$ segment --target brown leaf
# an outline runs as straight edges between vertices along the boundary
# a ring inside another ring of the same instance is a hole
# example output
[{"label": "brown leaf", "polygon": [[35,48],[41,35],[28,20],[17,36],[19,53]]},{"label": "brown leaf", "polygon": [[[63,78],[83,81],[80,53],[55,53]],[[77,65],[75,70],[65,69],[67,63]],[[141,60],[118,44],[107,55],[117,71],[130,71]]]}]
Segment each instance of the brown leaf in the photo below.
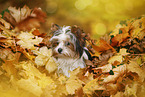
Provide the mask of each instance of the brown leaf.
[{"label": "brown leaf", "polygon": [[98,43],[97,43],[93,45],[92,43],[92,47],[98,52],[103,52],[109,50],[113,50],[111,51],[116,52],[114,48],[109,44],[105,41],[101,39],[100,39]]},{"label": "brown leaf", "polygon": [[84,97],[84,95],[82,87],[78,89],[75,91],[75,96],[73,97]]},{"label": "brown leaf", "polygon": [[29,18],[26,19],[22,21],[16,25],[15,30],[16,32],[23,31],[29,31],[33,28],[39,28],[40,26],[40,21],[39,23],[38,19],[29,17]]},{"label": "brown leaf", "polygon": [[121,43],[129,37],[129,33],[127,32],[126,32],[125,28],[124,28],[119,29],[123,31],[122,32],[121,34],[117,34],[116,36],[111,39],[111,46],[115,47],[113,46],[119,46],[120,44]]},{"label": "brown leaf", "polygon": [[[0,17],[0,25],[4,27],[6,28],[4,29],[10,29],[12,27],[10,23],[6,22],[5,20]],[[3,30],[1,27],[0,30]]]},{"label": "brown leaf", "polygon": [[5,11],[3,18],[13,26],[17,25],[16,24],[16,22],[14,18],[10,13],[6,12]]},{"label": "brown leaf", "polygon": [[28,8],[30,7],[24,6],[25,7],[16,9],[16,7],[9,7],[8,9],[10,12],[10,14],[7,12],[4,13],[4,18],[15,27],[15,31],[17,32],[22,31],[29,31],[33,28],[38,28],[40,27],[40,23],[43,22],[45,22],[46,14],[40,9],[42,8],[35,8],[32,10]]},{"label": "brown leaf", "polygon": [[[34,16],[36,18],[41,22],[45,22],[46,15],[47,14],[40,9],[42,8],[34,8],[32,12],[32,14],[35,14],[37,16]],[[31,16],[33,17],[32,15]]]},{"label": "brown leaf", "polygon": [[86,65],[90,65],[89,66],[93,65],[93,62],[89,60],[85,60]]}]

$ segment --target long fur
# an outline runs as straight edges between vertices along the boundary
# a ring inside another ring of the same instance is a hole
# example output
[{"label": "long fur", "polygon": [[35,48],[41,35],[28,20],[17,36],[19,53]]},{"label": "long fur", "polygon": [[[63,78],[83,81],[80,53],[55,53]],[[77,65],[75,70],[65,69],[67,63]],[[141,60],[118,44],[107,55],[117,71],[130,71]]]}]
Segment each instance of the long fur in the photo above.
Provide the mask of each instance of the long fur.
[{"label": "long fur", "polygon": [[57,63],[58,64],[58,68],[57,72],[60,73],[61,73],[67,76],[68,78],[70,75],[69,71],[73,71],[74,69],[79,68],[77,67],[84,68],[86,66],[84,60],[84,59],[88,59],[88,57],[85,51],[86,48],[85,47],[81,47],[78,40],[74,34],[72,33],[71,32],[70,26],[65,26],[61,27],[57,27],[59,28],[54,32],[54,34],[50,40],[52,44],[52,55],[54,59]]}]

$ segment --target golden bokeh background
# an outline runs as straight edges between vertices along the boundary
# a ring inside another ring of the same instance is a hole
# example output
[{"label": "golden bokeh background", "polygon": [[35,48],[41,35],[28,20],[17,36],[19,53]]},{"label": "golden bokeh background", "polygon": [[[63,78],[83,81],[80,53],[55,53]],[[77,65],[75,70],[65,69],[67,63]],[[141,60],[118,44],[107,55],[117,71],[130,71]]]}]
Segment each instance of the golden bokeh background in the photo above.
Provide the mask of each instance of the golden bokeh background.
[{"label": "golden bokeh background", "polygon": [[92,37],[94,38],[98,38],[106,33],[108,33],[115,28],[115,27],[120,21],[138,17],[144,14],[145,14],[145,0],[0,0],[0,5],[1,7],[0,12],[1,12],[6,9],[10,6],[22,7],[25,5],[29,6],[31,8],[37,7],[41,7],[43,11],[44,11],[47,13],[47,17],[46,22],[47,23],[43,24],[43,31],[48,32],[49,32],[51,24],[52,23],[56,23],[62,26],[65,25],[78,25],[87,33],[91,33]]}]

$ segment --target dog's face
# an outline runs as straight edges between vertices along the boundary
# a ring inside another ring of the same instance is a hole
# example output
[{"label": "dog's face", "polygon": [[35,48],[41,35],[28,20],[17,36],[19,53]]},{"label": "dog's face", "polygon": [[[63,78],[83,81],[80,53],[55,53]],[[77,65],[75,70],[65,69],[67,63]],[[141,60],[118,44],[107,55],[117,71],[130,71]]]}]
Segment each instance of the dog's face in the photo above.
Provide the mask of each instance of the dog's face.
[{"label": "dog's face", "polygon": [[75,58],[80,56],[80,53],[79,48],[82,48],[79,46],[79,42],[77,40],[76,36],[72,33],[71,32],[70,26],[65,26],[67,27],[59,27],[59,29],[54,32],[54,34],[50,40],[51,42],[52,52],[52,56],[56,58],[64,58],[68,57],[71,58]]}]

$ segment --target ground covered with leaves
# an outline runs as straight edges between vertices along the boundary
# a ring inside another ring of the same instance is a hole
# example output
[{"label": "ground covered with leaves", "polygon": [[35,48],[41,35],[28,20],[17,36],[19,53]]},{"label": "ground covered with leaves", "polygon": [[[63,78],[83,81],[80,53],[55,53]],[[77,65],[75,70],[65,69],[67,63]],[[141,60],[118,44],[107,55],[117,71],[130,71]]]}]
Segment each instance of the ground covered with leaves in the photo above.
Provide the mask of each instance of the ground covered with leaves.
[{"label": "ground covered with leaves", "polygon": [[39,31],[40,24],[44,22],[46,15],[40,8],[29,9],[26,5],[22,8],[10,7],[5,11],[1,14],[0,21],[0,85],[0,95],[4,97],[70,97],[100,97],[104,96],[113,97],[143,97],[145,94],[145,30],[145,17],[143,16],[139,17],[139,18],[122,21],[116,27],[113,31],[98,40],[94,40],[90,38],[89,34],[85,34],[78,26],[72,26],[74,32],[79,29],[79,33],[75,34],[80,38],[80,43],[86,41],[87,46],[92,56],[92,60],[86,60],[87,67],[83,69],[78,68],[70,73],[70,78],[68,78],[63,75],[59,74],[59,77],[56,73],[57,66],[55,62],[51,56],[51,52],[49,40],[51,36],[48,35]]}]

